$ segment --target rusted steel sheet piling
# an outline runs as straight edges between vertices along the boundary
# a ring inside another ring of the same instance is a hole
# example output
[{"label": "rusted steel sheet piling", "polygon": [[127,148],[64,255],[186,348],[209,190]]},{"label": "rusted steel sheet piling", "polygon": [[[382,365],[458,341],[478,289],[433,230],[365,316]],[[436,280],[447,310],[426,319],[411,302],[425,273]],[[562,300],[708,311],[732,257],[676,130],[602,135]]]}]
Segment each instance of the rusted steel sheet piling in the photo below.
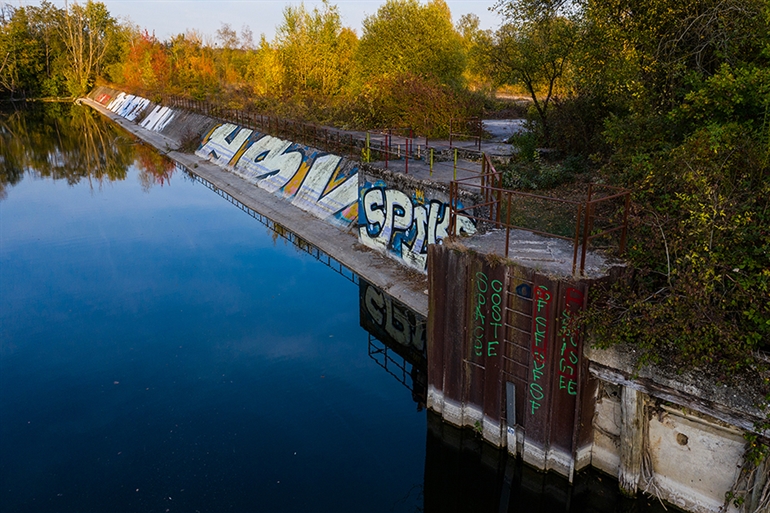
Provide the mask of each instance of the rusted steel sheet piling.
[{"label": "rusted steel sheet piling", "polygon": [[428,322],[429,382],[428,406],[440,413],[446,421],[459,426],[469,426],[479,431],[488,442],[522,456],[524,461],[542,470],[554,470],[569,478],[580,468],[589,463],[590,429],[595,388],[582,355],[582,337],[573,319],[585,306],[588,283],[544,275],[533,269],[484,257],[472,252],[435,245],[429,249],[429,270],[430,301]]}]

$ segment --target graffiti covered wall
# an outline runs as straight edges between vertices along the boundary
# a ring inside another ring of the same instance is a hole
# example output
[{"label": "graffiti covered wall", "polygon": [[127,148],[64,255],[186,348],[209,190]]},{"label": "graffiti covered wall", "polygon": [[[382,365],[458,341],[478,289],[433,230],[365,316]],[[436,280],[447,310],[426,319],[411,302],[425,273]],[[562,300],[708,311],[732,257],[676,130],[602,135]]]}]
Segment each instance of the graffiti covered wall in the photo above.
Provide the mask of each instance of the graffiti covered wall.
[{"label": "graffiti covered wall", "polygon": [[225,123],[216,126],[204,137],[196,154],[229,169],[239,176],[265,190],[290,200],[293,205],[318,217],[340,225],[348,225],[358,218],[357,190],[358,186],[357,167],[337,156],[231,124]]},{"label": "graffiti covered wall", "polygon": [[[410,194],[389,186],[382,180],[369,181],[364,179],[359,191],[359,236],[361,243],[369,247],[385,252],[409,266],[422,272],[426,272],[428,245],[440,243],[442,239],[448,236],[450,218],[448,201],[439,198],[429,199],[423,189],[415,188]],[[457,235],[473,235],[476,231],[476,227],[470,219],[464,216],[458,216],[456,230]]]},{"label": "graffiti covered wall", "polygon": [[[385,253],[413,269],[426,273],[428,245],[439,243],[448,236],[450,219],[447,195],[439,190],[427,189],[418,183],[409,185],[401,179],[364,176],[355,163],[338,156],[230,123],[218,123],[202,139],[195,155],[210,160],[266,191],[284,198],[300,209],[334,224],[346,227],[357,221],[360,242],[364,245]],[[180,119],[171,108],[156,105],[145,98],[99,87],[91,96],[113,112],[149,130],[161,132],[174,129],[173,119]],[[458,235],[473,235],[477,230],[475,224],[466,216],[458,216],[456,230]]]},{"label": "graffiti covered wall", "polygon": [[[123,92],[114,94],[108,89],[99,88],[93,95],[94,100],[101,104],[114,113],[132,122],[136,122],[147,108],[153,105],[148,99],[133,95],[129,95]],[[168,125],[175,115],[174,110],[169,107],[155,105],[152,110],[139,122],[139,125],[146,129],[153,131],[160,132]]]}]

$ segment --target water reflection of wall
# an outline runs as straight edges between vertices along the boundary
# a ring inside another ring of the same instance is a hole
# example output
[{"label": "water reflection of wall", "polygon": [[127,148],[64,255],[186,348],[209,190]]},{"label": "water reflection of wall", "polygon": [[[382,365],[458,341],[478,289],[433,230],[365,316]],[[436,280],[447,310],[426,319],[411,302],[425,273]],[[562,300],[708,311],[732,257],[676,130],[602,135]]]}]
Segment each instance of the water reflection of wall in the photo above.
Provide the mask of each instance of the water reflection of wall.
[{"label": "water reflection of wall", "polygon": [[370,357],[408,388],[412,393],[413,399],[421,409],[425,404],[427,393],[426,330],[426,319],[417,314],[365,280],[359,279],[360,317],[361,326],[369,333],[369,353]]}]

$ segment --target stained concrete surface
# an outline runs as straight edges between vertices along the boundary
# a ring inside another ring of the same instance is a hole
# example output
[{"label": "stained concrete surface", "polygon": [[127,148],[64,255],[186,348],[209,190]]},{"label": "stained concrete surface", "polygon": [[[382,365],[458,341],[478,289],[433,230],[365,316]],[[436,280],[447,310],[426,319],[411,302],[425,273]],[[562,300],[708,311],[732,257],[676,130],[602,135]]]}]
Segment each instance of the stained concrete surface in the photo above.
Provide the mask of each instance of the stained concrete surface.
[{"label": "stained concrete surface", "polygon": [[[542,273],[549,274],[559,277],[569,277],[573,275],[573,257],[575,250],[573,242],[552,237],[545,237],[525,230],[511,229],[508,246],[508,259],[520,265],[535,269]],[[460,240],[463,245],[479,252],[496,254],[502,256],[506,254],[506,229],[493,229],[487,233]],[[607,275],[613,266],[621,265],[621,263],[596,251],[587,251],[583,276],[589,278],[600,278]],[[581,247],[577,247],[576,273],[580,271]]]}]

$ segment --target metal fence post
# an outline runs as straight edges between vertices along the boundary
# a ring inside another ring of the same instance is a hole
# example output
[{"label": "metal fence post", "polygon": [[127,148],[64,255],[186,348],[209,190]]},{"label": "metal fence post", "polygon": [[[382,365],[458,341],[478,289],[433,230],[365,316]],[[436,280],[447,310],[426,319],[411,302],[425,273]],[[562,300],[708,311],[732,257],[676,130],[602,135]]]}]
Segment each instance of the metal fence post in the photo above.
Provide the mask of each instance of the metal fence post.
[{"label": "metal fence post", "polygon": [[433,171],[434,161],[434,149],[430,147],[429,169],[429,173],[432,178]]},{"label": "metal fence post", "polygon": [[457,180],[457,167],[458,155],[458,151],[455,147],[454,156],[454,180]]}]

